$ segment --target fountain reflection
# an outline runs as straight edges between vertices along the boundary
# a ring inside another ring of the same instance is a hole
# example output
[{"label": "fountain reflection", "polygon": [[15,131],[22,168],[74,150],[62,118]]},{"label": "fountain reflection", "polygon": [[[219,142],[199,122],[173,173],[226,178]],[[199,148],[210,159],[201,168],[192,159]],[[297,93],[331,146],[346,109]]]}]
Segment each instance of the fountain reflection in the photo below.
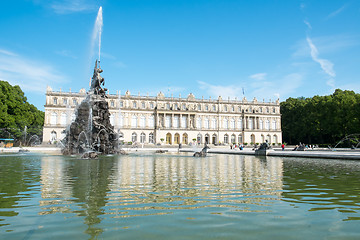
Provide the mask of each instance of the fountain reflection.
[{"label": "fountain reflection", "polygon": [[93,237],[97,236],[104,231],[96,226],[101,222],[101,215],[105,213],[103,207],[107,204],[106,193],[108,190],[109,180],[112,173],[113,165],[114,161],[108,159],[103,161],[95,160],[59,161],[53,157],[43,157],[41,163],[42,167],[41,174],[41,181],[42,187],[40,205],[43,210],[38,213],[41,215],[56,213],[74,213],[81,217],[84,217],[84,222],[88,227],[85,232]]}]

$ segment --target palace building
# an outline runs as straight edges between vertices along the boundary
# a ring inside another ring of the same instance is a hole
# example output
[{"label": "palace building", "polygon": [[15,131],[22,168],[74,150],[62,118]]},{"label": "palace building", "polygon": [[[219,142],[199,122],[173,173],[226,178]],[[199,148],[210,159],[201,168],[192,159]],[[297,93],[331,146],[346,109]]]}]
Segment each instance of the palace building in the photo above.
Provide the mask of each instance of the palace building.
[{"label": "palace building", "polygon": [[[131,95],[128,90],[125,94],[106,94],[110,113],[110,121],[122,140],[126,143],[157,144],[166,144],[171,145],[197,143],[202,144],[249,144],[262,143],[267,139],[270,144],[278,144],[282,142],[280,105],[279,100],[266,102],[255,99],[247,102],[246,98],[239,100],[224,99],[220,96],[216,99],[197,99],[191,92],[186,98],[176,97],[167,97],[161,92],[154,96]],[[71,92],[53,91],[49,86],[46,92],[45,119],[43,133],[43,142],[53,142],[58,141],[65,137],[65,130],[75,118],[76,107],[84,100],[87,94],[86,90],[82,89],[78,92]]]}]

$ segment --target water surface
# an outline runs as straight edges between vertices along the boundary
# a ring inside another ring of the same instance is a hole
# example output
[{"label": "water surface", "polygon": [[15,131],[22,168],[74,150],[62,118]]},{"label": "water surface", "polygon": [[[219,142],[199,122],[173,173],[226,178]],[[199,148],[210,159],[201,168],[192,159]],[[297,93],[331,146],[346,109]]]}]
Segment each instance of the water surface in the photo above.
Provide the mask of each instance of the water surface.
[{"label": "water surface", "polygon": [[29,154],[0,155],[0,239],[121,239],[265,239],[360,239],[360,162],[347,160],[304,159],[272,157],[262,158],[251,156],[221,155],[212,154],[205,158],[194,158],[188,154],[159,154],[141,153],[124,156],[104,156],[97,160],[84,160],[72,157]]}]

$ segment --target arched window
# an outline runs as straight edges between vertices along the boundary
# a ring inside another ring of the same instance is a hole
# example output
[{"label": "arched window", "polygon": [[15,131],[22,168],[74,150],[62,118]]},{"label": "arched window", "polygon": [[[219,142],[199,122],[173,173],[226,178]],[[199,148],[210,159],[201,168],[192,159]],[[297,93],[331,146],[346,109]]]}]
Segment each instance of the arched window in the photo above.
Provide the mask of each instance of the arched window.
[{"label": "arched window", "polygon": [[228,110],[228,108],[226,104],[224,107],[224,111],[227,112]]},{"label": "arched window", "polygon": [[209,119],[206,117],[204,120],[204,127],[205,129],[209,129]]},{"label": "arched window", "polygon": [[150,102],[150,109],[153,109],[154,107],[154,103],[152,102]]},{"label": "arched window", "polygon": [[238,141],[239,145],[241,143],[243,143],[243,138],[241,133],[238,137]]},{"label": "arched window", "polygon": [[231,118],[230,121],[230,127],[231,129],[235,129],[235,119]]},{"label": "arched window", "polygon": [[251,144],[255,144],[256,143],[255,136],[253,133],[251,136]]},{"label": "arched window", "polygon": [[260,114],[261,113],[263,112],[262,107],[259,108],[259,109]]},{"label": "arched window", "polygon": [[234,143],[232,144],[236,143],[236,136],[237,135],[233,134],[231,136],[231,143]]},{"label": "arched window", "polygon": [[201,105],[199,103],[198,105],[198,109],[200,112],[201,108]]},{"label": "arched window", "polygon": [[63,104],[66,105],[68,104],[67,98],[64,98],[63,100]]},{"label": "arched window", "polygon": [[145,108],[145,102],[140,103],[143,105],[141,105],[144,110]]},{"label": "arched window", "polygon": [[188,144],[188,134],[186,133],[184,133],[182,137],[182,144]]},{"label": "arched window", "polygon": [[186,110],[186,104],[185,103],[183,104],[182,105],[183,110]]},{"label": "arched window", "polygon": [[132,127],[136,128],[137,126],[137,117],[138,116],[134,115],[132,117],[131,123],[131,127]]},{"label": "arched window", "polygon": [[274,107],[273,109],[273,113],[276,113],[276,109]]},{"label": "arched window", "polygon": [[174,110],[178,110],[178,104],[176,102],[174,105]]},{"label": "arched window", "polygon": [[146,137],[145,133],[141,133],[140,136],[140,143],[145,143],[146,139]]},{"label": "arched window", "polygon": [[272,136],[268,135],[267,134],[266,139],[270,145],[271,142],[271,137]]},{"label": "arched window", "polygon": [[57,105],[57,98],[54,98],[53,100],[53,104],[56,105]]},{"label": "arched window", "polygon": [[202,143],[202,135],[199,133],[197,136],[197,143],[200,144]]},{"label": "arched window", "polygon": [[147,125],[151,128],[154,128],[155,127],[154,122],[154,116],[152,115],[148,117],[148,124],[150,125]]},{"label": "arched window", "polygon": [[231,110],[233,113],[235,110],[235,109],[234,105],[232,105]]},{"label": "arched window", "polygon": [[212,144],[217,144],[217,136],[218,135],[214,134],[212,136]]},{"label": "arched window", "polygon": [[229,139],[228,134],[225,134],[224,137],[224,143],[228,143],[229,141]]},{"label": "arched window", "polygon": [[140,120],[140,126],[141,128],[145,128],[146,124],[146,120],[145,116],[141,115]]},{"label": "arched window", "polygon": [[137,104],[136,101],[133,101],[133,108],[137,108]]},{"label": "arched window", "polygon": [[263,129],[263,120],[260,119],[259,122],[259,129]]},{"label": "arched window", "polygon": [[166,109],[169,110],[170,110],[170,103],[166,103]]},{"label": "arched window", "polygon": [[278,143],[277,136],[278,135],[274,135],[273,138],[273,143],[277,144]]},{"label": "arched window", "polygon": [[209,110],[209,106],[207,105],[205,105],[205,110],[208,111]]},{"label": "arched window", "polygon": [[204,141],[205,139],[205,144],[209,144],[210,142],[210,135],[209,134],[205,134],[205,137]]},{"label": "arched window", "polygon": [[212,107],[213,111],[216,111],[216,105],[213,105]]},{"label": "arched window", "polygon": [[115,107],[115,102],[114,101],[110,101],[110,105],[111,107]]},{"label": "arched window", "polygon": [[50,124],[55,125],[57,124],[57,113],[53,112],[52,114],[51,112],[50,123]]},{"label": "arched window", "polygon": [[132,134],[132,138],[131,138],[133,143],[137,142],[137,135],[134,131]]},{"label": "arched window", "polygon": [[154,143],[154,135],[155,134],[151,133],[149,135],[149,143]]},{"label": "arched window", "polygon": [[62,125],[66,125],[67,123],[67,114],[66,113],[62,113],[60,119],[60,124]]}]

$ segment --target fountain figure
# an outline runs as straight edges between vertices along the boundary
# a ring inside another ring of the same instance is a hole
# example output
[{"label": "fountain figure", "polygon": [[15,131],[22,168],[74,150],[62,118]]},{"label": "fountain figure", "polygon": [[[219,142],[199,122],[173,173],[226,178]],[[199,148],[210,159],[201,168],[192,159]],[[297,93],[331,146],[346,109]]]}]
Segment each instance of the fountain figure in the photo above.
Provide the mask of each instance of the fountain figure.
[{"label": "fountain figure", "polygon": [[110,154],[117,153],[118,140],[118,136],[110,122],[110,114],[108,104],[106,100],[107,96],[106,95],[107,89],[102,87],[105,83],[104,78],[100,75],[103,71],[100,67],[100,61],[96,60],[90,89],[87,93],[86,97],[77,108],[76,113],[76,119],[71,124],[66,133],[66,136],[63,141],[64,147],[61,152],[65,155],[82,154],[83,157],[88,158],[96,158],[98,154]]}]

